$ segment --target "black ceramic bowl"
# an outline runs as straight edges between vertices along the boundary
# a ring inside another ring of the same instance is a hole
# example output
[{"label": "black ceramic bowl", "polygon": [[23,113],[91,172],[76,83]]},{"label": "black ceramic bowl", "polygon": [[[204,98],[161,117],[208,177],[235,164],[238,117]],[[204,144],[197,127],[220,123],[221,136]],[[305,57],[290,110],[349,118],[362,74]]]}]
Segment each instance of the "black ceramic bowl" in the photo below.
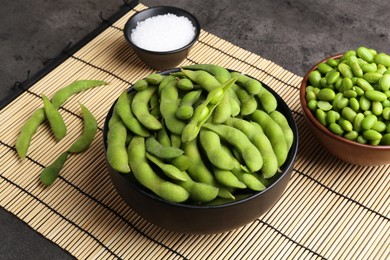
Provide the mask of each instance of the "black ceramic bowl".
[{"label": "black ceramic bowl", "polygon": [[[132,16],[127,22],[124,29],[124,33],[125,37],[134,51],[142,61],[153,68],[161,70],[175,67],[183,61],[188,55],[191,48],[197,40],[199,36],[200,32],[200,25],[196,17],[190,13],[182,9],[176,7],[168,6],[158,6],[156,7],[152,7],[142,11]],[[138,22],[144,21],[148,18],[153,17],[159,15],[164,15],[167,14],[173,14],[180,17],[185,17],[189,19],[195,28],[195,34],[193,39],[186,45],[178,49],[173,50],[169,51],[153,51],[144,49],[136,45],[132,40],[131,36],[132,30],[136,28]]]},{"label": "black ceramic bowl", "polygon": [[[254,220],[259,217],[272,207],[278,200],[284,191],[289,181],[298,148],[298,130],[290,109],[280,96],[265,84],[263,84],[276,98],[278,102],[278,110],[285,115],[294,134],[294,141],[290,150],[285,164],[280,167],[281,171],[277,176],[274,181],[266,190],[252,194],[248,197],[226,204],[209,206],[203,205],[195,205],[174,203],[161,199],[143,187],[129,174],[121,174],[113,169],[107,161],[109,173],[112,181],[119,194],[130,207],[141,216],[152,223],[164,228],[181,233],[196,234],[211,234],[224,232],[238,228]],[[103,137],[105,152],[107,147],[106,139],[108,128],[108,122],[111,117],[115,103],[114,103],[107,115],[104,126],[103,133]],[[175,71],[179,71],[179,68],[162,72],[162,74],[167,74]],[[134,91],[131,87],[128,91]]]}]

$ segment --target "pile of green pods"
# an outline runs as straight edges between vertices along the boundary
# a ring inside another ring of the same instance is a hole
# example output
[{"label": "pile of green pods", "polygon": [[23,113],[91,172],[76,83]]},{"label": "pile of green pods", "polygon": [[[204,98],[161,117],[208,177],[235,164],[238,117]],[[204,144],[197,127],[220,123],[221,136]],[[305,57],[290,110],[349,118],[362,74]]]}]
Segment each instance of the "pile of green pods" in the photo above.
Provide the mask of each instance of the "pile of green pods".
[{"label": "pile of green pods", "polygon": [[274,95],[257,80],[246,75],[212,64],[197,64],[182,67],[174,72],[164,74],[154,73],[137,81],[129,91],[123,91],[113,106],[112,115],[108,119],[106,138],[106,151],[107,161],[113,169],[122,174],[131,174],[137,182],[158,196],[171,202],[204,205],[227,203],[266,189],[278,176],[281,167],[285,162],[294,139],[293,132],[285,116],[277,110],[278,102]]}]

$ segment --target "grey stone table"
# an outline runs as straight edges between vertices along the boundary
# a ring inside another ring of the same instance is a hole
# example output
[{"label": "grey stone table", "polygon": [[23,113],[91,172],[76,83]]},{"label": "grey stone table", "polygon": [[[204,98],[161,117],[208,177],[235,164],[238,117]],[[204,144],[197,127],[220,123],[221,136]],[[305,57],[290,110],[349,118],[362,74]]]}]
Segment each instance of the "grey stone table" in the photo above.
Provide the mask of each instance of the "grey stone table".
[{"label": "grey stone table", "polygon": [[[322,0],[298,0],[294,1],[270,0],[205,0],[201,1],[189,0],[145,0],[141,2],[148,6],[169,5],[184,8],[197,16],[203,29],[274,62],[301,76],[319,59],[363,45],[385,52],[390,53],[389,37],[390,5],[387,1],[373,0],[352,1]],[[3,1],[0,10],[0,101],[14,93],[13,87],[15,83],[23,81],[43,67],[47,61],[57,56],[68,44],[77,42],[101,23],[101,17],[108,17],[115,13],[124,2],[117,0],[58,0],[54,1],[40,0],[15,0],[11,1]],[[0,259],[67,259],[73,257],[44,238],[7,211],[0,209]]]}]

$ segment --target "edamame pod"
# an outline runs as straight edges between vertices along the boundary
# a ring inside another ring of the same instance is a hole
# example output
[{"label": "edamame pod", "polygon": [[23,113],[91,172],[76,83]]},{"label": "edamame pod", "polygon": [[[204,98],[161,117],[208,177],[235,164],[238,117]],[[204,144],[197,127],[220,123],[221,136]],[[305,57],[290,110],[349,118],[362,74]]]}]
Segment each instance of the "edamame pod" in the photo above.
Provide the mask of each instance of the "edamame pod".
[{"label": "edamame pod", "polygon": [[130,168],[128,162],[128,156],[126,144],[127,134],[127,129],[121,120],[116,120],[116,122],[111,124],[110,125],[107,135],[107,159],[111,167],[115,170],[122,173],[130,173]]},{"label": "edamame pod", "polygon": [[83,120],[83,131],[81,135],[79,137],[71,146],[68,150],[71,153],[79,153],[83,152],[89,148],[96,134],[98,128],[97,124],[97,120],[95,118],[91,113],[84,105],[80,104],[81,110],[82,110]]},{"label": "edamame pod", "polygon": [[42,95],[42,97],[44,105],[45,114],[48,119],[49,123],[50,123],[51,129],[57,141],[60,141],[66,135],[67,131],[67,129],[64,121],[60,113],[59,112],[45,95]]},{"label": "edamame pod", "polygon": [[136,92],[136,93],[131,104],[131,109],[135,116],[142,125],[148,129],[152,130],[156,130],[161,129],[162,125],[161,124],[157,118],[150,114],[148,107],[149,100],[157,89],[156,87],[150,86],[144,90]]},{"label": "edamame pod", "polygon": [[[279,125],[279,124],[274,121],[267,113],[261,110],[257,110],[252,114],[251,118],[256,122],[263,128],[264,132],[269,139],[271,143],[276,155],[278,159],[278,165],[279,167],[283,165],[287,158],[288,152],[287,143],[285,139],[283,131]],[[326,118],[325,121],[326,123]]]},{"label": "edamame pod", "polygon": [[213,64],[195,64],[193,65],[183,66],[184,69],[198,70],[202,70],[206,71],[214,76],[220,83],[224,83],[225,82],[231,78],[230,73],[226,68]]},{"label": "edamame pod", "polygon": [[176,167],[170,164],[167,164],[158,158],[148,153],[146,153],[146,158],[154,164],[159,168],[160,168],[162,172],[164,172],[166,176],[174,180],[185,181],[186,179],[181,170],[180,170]]},{"label": "edamame pod", "polygon": [[123,122],[129,130],[135,134],[145,137],[149,136],[149,132],[148,131],[138,120],[133,113],[131,109],[131,105],[133,100],[136,93],[136,92],[133,91],[127,94],[127,90],[124,90],[120,95],[114,107],[115,112],[119,115]]},{"label": "edamame pod", "polygon": [[145,141],[146,151],[151,154],[163,159],[172,159],[177,157],[183,154],[184,152],[183,150],[170,146],[164,146],[156,140],[153,136],[149,136]]},{"label": "edamame pod", "polygon": [[51,164],[44,168],[40,174],[40,179],[43,184],[47,186],[49,186],[53,184],[56,179],[59,175],[61,170],[67,159],[69,154],[69,152],[64,152],[53,162]]},{"label": "edamame pod", "polygon": [[144,137],[134,136],[130,142],[129,147],[129,163],[133,173],[138,182],[146,188],[150,190],[157,195],[166,200],[179,203],[186,201],[189,197],[189,193],[182,187],[178,185],[163,179],[156,174],[148,163],[146,158],[145,139]]},{"label": "edamame pod", "polygon": [[182,71],[189,79],[198,84],[207,91],[209,92],[212,90],[221,86],[221,84],[214,76],[207,72],[203,70],[193,70],[195,71],[182,69]]}]

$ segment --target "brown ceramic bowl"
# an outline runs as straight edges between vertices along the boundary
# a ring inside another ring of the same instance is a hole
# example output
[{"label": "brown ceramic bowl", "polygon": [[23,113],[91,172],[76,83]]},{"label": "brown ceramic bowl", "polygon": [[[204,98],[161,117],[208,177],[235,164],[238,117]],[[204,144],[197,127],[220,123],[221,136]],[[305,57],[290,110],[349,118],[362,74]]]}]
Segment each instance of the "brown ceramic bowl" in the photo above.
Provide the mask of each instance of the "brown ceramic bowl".
[{"label": "brown ceramic bowl", "polygon": [[320,123],[316,118],[308,107],[305,95],[308,83],[309,74],[317,68],[318,64],[325,62],[330,58],[339,59],[343,54],[338,54],[322,60],[313,66],[305,75],[300,87],[300,101],[304,116],[311,131],[321,145],[330,153],[336,157],[346,162],[358,165],[371,166],[385,165],[390,163],[390,146],[378,145],[377,146],[359,143],[334,134]]},{"label": "brown ceramic bowl", "polygon": [[[190,13],[182,9],[176,7],[168,6],[155,6],[139,12],[131,17],[127,22],[124,29],[124,35],[131,47],[136,53],[139,58],[146,64],[153,68],[161,70],[167,69],[175,67],[183,61],[188,55],[191,48],[199,37],[200,31],[200,25],[196,17]],[[131,36],[132,30],[136,28],[137,23],[158,15],[164,15],[166,14],[173,14],[180,17],[185,17],[189,19],[195,28],[195,34],[193,39],[186,45],[178,49],[173,50],[169,51],[153,51],[144,49],[136,45],[132,40]]]},{"label": "brown ceramic bowl", "polygon": [[[298,148],[298,130],[290,109],[280,96],[269,87],[264,84],[262,85],[275,95],[278,103],[278,110],[285,115],[294,135],[294,140],[285,163],[280,167],[280,171],[274,178],[272,183],[264,190],[260,192],[255,192],[244,198],[224,204],[216,205],[202,205],[187,203],[173,203],[160,198],[139,184],[131,174],[122,174],[116,171],[107,163],[108,170],[112,181],[118,193],[129,206],[142,217],[154,224],[167,229],[181,233],[196,234],[211,234],[229,231],[240,227],[256,219],[266,212],[277,202],[287,186],[291,176]],[[104,126],[103,133],[103,140],[106,153],[107,143],[108,122],[111,117],[113,111],[114,103],[107,115]],[[164,74],[179,71],[177,68],[169,71],[161,72]],[[131,87],[128,91],[134,91]]]}]

